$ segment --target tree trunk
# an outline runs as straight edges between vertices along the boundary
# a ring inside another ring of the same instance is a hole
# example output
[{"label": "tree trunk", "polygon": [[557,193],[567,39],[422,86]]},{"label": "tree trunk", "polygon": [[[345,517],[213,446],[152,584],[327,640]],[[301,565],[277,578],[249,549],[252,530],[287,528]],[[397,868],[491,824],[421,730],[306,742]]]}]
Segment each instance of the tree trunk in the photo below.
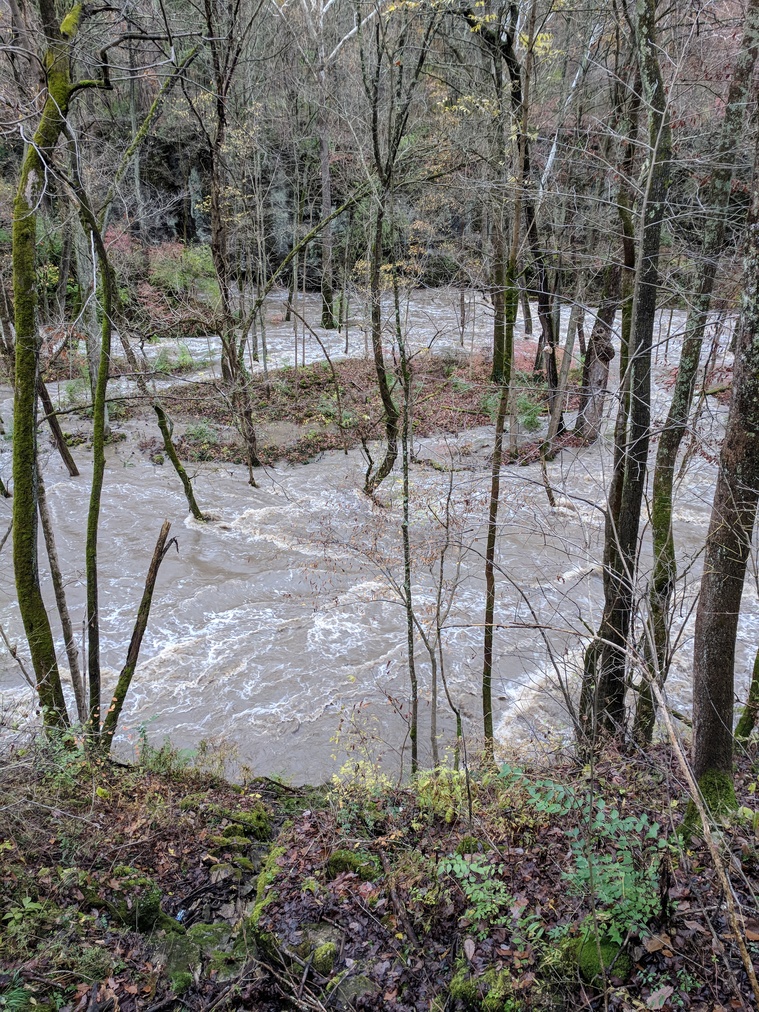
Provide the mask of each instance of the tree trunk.
[{"label": "tree trunk", "polygon": [[759,178],[759,146],[757,150],[744,273],[744,291],[737,337],[731,404],[719,464],[719,470],[704,558],[704,568],[695,626],[693,710],[693,772],[700,786],[717,789],[716,805],[731,801],[733,741],[735,643],[741,600],[759,496]]},{"label": "tree trunk", "polygon": [[[655,40],[656,0],[638,0],[636,11],[636,33],[643,93],[647,104],[650,164],[640,217],[639,250],[630,320],[629,361],[623,364],[620,407],[615,432],[615,463],[606,517],[604,557],[604,609],[597,641],[587,650],[581,705],[581,724],[593,741],[598,731],[619,736],[625,732],[626,716],[625,702],[628,639],[632,625],[635,594],[636,554],[642,502],[646,479],[648,449],[650,437],[651,353],[659,276],[658,271],[659,249],[665,202],[670,180],[671,139],[667,103]],[[624,221],[624,206],[619,206]]]},{"label": "tree trunk", "polygon": [[584,363],[579,407],[575,425],[574,434],[588,444],[595,442],[600,435],[608,380],[610,363],[615,354],[613,343],[613,324],[619,302],[620,268],[613,263],[606,268],[603,290],[590,338]]},{"label": "tree trunk", "polygon": [[120,716],[136,667],[143,637],[148,623],[155,586],[160,566],[173,541],[176,545],[176,539],[167,540],[171,525],[168,521],[164,521],[156,543],[146,578],[145,586],[132,634],[125,664],[120,674],[102,729],[101,744],[106,752],[110,749]]},{"label": "tree trunk", "polygon": [[47,93],[38,125],[24,155],[13,208],[12,253],[16,346],[15,363],[13,464],[13,557],[18,601],[31,656],[43,719],[47,726],[67,726],[68,719],[50,624],[40,589],[37,553],[37,470],[36,417],[39,341],[36,317],[36,231],[37,211],[45,188],[46,166],[64,129],[72,88],[69,57],[70,41],[77,32],[81,8],[74,7],[62,23],[66,31],[58,27],[53,5],[44,0],[40,5],[44,30],[46,51],[43,63],[47,72]]},{"label": "tree trunk", "polygon": [[[326,69],[322,63],[318,72],[320,88],[319,132],[320,146],[321,217],[323,221],[328,218],[332,209],[332,196],[329,142]],[[321,284],[322,306],[321,321],[323,328],[335,330],[334,299],[333,239],[331,221],[322,229],[321,240]]]},{"label": "tree trunk", "polygon": [[[741,49],[730,86],[717,154],[717,166],[711,177],[710,196],[706,203],[710,210],[705,227],[695,298],[689,313],[676,382],[666,422],[659,440],[654,474],[651,519],[653,539],[654,565],[649,595],[650,628],[647,649],[649,664],[647,679],[655,678],[663,685],[668,669],[671,605],[677,574],[674,537],[672,527],[673,487],[677,457],[687,426],[716,273],[725,232],[725,210],[730,196],[735,150],[740,140],[759,42],[759,0],[750,0]],[[640,741],[650,741],[653,732],[655,712],[654,703],[648,680],[644,680],[636,709],[635,734]]]},{"label": "tree trunk", "polygon": [[414,775],[418,770],[418,718],[419,702],[418,679],[415,662],[414,635],[415,619],[412,582],[412,558],[410,542],[410,508],[411,414],[412,373],[409,361],[402,327],[397,276],[394,271],[393,282],[396,324],[396,335],[400,356],[400,367],[403,396],[401,435],[402,476],[403,486],[402,522],[401,526],[402,536],[404,574],[403,593],[407,623],[407,640],[408,664],[411,694],[411,710],[409,728],[409,736],[411,744],[411,771]]},{"label": "tree trunk", "polygon": [[73,627],[66,599],[64,583],[56,548],[53,525],[47,500],[42,472],[38,461],[38,509],[45,542],[55,597],[62,629],[79,722],[84,725],[87,719],[87,706],[84,685],[79,666],[79,655],[74,635]]},{"label": "tree trunk", "polygon": [[371,251],[370,280],[371,315],[371,336],[373,357],[380,396],[385,417],[385,427],[387,444],[383,461],[376,470],[370,469],[366,476],[364,490],[366,494],[372,494],[391,471],[397,458],[398,429],[399,413],[393,399],[388,380],[382,345],[381,280],[383,226],[387,194],[383,193],[379,197],[379,201],[376,213],[375,228]]}]

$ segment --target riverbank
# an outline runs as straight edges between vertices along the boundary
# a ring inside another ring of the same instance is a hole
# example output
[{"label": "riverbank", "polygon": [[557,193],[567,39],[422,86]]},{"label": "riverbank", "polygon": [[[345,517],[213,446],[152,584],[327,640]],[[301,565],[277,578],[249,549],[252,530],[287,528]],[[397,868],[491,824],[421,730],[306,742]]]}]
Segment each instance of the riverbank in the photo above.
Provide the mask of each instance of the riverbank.
[{"label": "riverbank", "polygon": [[[480,767],[422,773],[411,786],[399,787],[366,761],[347,765],[329,786],[296,788],[245,770],[242,784],[224,779],[224,757],[205,747],[196,756],[148,744],[144,736],[135,766],[87,759],[73,741],[15,746],[0,759],[4,890],[0,899],[0,1006],[4,1008],[104,1012],[313,1009],[459,1010],[576,1009],[692,1009],[701,1012],[741,1007],[749,992],[709,855],[700,840],[682,841],[676,833],[685,806],[675,760],[664,747],[634,757],[606,756],[591,772],[563,754],[539,766],[512,761],[496,773]],[[754,804],[755,755],[740,758],[737,782],[741,813],[721,830],[722,852],[745,916],[747,947],[759,968],[759,923],[753,898],[759,890]]]}]

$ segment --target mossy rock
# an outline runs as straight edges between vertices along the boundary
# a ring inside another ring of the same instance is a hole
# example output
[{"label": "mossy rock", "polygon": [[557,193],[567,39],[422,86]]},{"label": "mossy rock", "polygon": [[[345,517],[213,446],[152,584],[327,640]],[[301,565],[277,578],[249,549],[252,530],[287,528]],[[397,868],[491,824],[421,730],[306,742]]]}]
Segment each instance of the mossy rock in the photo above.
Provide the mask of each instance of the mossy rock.
[{"label": "mossy rock", "polygon": [[274,898],[276,894],[268,889],[274,881],[279,870],[278,859],[286,853],[286,849],[282,847],[272,847],[258,877],[255,906],[247,923],[254,933],[257,932],[261,914],[265,908]]},{"label": "mossy rock", "polygon": [[314,951],[312,965],[316,972],[326,977],[332,973],[338,956],[339,951],[337,945],[333,942],[325,942]]},{"label": "mossy rock", "polygon": [[466,1009],[477,1009],[480,1005],[480,990],[477,982],[470,974],[466,967],[462,967],[451,980],[449,987],[449,993],[452,1000],[459,1003]]},{"label": "mossy rock", "polygon": [[491,970],[485,975],[487,991],[482,1001],[482,1012],[504,1012],[511,1003],[512,995],[512,982],[508,970],[501,971]]},{"label": "mossy rock", "polygon": [[258,870],[258,869],[255,863],[246,857],[234,855],[232,859],[235,866],[243,872],[246,872],[254,876]]},{"label": "mossy rock", "polygon": [[473,977],[466,966],[462,966],[453,978],[449,986],[449,996],[463,1008],[469,1010],[482,1010],[482,1012],[503,1012],[509,1006],[512,995],[511,979],[508,970],[498,971],[494,968],[489,969],[479,977]]},{"label": "mossy rock", "polygon": [[224,923],[196,923],[187,929],[187,938],[197,946],[203,955],[211,956],[229,942],[232,933],[228,924]]},{"label": "mossy rock", "polygon": [[271,818],[264,804],[259,804],[249,811],[230,811],[226,813],[226,817],[239,826],[243,827],[246,834],[256,840],[263,841],[271,839],[272,831]]},{"label": "mossy rock", "polygon": [[455,853],[462,856],[486,852],[492,849],[488,843],[479,839],[476,836],[466,835],[459,843],[456,848]]},{"label": "mossy rock", "polygon": [[186,935],[181,936],[169,936],[163,940],[157,948],[165,965],[167,975],[171,978],[178,974],[189,973],[201,963],[201,950],[198,944]]},{"label": "mossy rock", "polygon": [[[250,846],[250,839],[234,835],[222,835],[209,838],[209,852],[215,854],[226,851],[243,850]],[[235,826],[230,828],[236,829]]]},{"label": "mossy rock", "polygon": [[194,985],[194,978],[193,974],[187,971],[180,971],[170,976],[170,983],[173,993],[178,997],[186,993]]},{"label": "mossy rock", "polygon": [[112,877],[118,880],[120,885],[119,894],[126,896],[112,904],[112,909],[121,925],[143,932],[150,931],[160,920],[163,927],[163,921],[173,922],[163,914],[160,905],[162,893],[158,885],[150,878],[131,866],[119,865],[112,871]]},{"label": "mossy rock", "polygon": [[588,932],[575,939],[569,940],[565,953],[577,967],[583,980],[588,984],[599,985],[603,983],[605,974],[623,980],[629,977],[633,966],[632,961],[619,943],[603,938],[599,940],[593,932]]},{"label": "mossy rock", "polygon": [[330,1005],[342,1012],[347,1012],[355,1007],[355,1003],[358,999],[365,998],[377,994],[378,988],[376,984],[366,976],[361,974],[352,976],[345,973],[328,984],[326,989],[330,996]]},{"label": "mossy rock", "polygon": [[216,951],[211,956],[208,968],[218,982],[223,982],[237,979],[245,963],[249,957],[249,953],[243,954],[240,950],[236,949],[232,951]]},{"label": "mossy rock", "polygon": [[191,926],[184,937],[170,939],[160,947],[166,964],[166,971],[173,983],[176,977],[188,974],[192,977],[192,972],[202,965],[207,963],[207,969],[220,981],[228,980],[237,976],[250,951],[250,946],[232,945],[232,932],[228,924],[222,923],[198,923]]},{"label": "mossy rock", "polygon": [[344,933],[332,925],[322,922],[305,925],[302,929],[303,940],[294,947],[295,953],[304,961],[311,958],[315,969],[323,976],[329,976],[334,968],[340,949]]},{"label": "mossy rock", "polygon": [[179,806],[181,811],[197,810],[209,801],[209,791],[188,794],[180,801]]},{"label": "mossy rock", "polygon": [[263,842],[270,841],[272,834],[271,816],[263,803],[257,803],[251,810],[231,809],[221,805],[213,804],[209,806],[209,812],[217,818],[227,820],[237,828],[233,830],[228,827],[225,831],[241,836],[244,834],[252,840]]},{"label": "mossy rock", "polygon": [[113,961],[111,952],[106,948],[98,946],[87,946],[80,951],[72,954],[67,961],[69,970],[82,980],[88,983],[101,983],[109,977],[113,969]]},{"label": "mossy rock", "polygon": [[374,881],[380,874],[379,864],[375,858],[365,853],[351,851],[346,849],[340,849],[333,852],[327,862],[326,868],[328,876],[331,880],[342,872],[351,872],[356,874],[364,881]]}]

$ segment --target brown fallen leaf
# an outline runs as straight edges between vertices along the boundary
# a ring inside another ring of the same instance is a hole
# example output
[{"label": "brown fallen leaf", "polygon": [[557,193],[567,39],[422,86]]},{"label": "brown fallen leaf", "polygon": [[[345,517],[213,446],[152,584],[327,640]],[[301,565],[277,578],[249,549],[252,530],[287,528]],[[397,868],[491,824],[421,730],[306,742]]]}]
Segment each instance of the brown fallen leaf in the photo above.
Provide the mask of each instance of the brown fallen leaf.
[{"label": "brown fallen leaf", "polygon": [[476,948],[474,940],[471,937],[467,937],[464,942],[463,946],[465,955],[468,961],[472,962]]},{"label": "brown fallen leaf", "polygon": [[650,1009],[661,1009],[673,993],[675,988],[670,985],[665,985],[653,992],[648,998],[645,1005]]}]

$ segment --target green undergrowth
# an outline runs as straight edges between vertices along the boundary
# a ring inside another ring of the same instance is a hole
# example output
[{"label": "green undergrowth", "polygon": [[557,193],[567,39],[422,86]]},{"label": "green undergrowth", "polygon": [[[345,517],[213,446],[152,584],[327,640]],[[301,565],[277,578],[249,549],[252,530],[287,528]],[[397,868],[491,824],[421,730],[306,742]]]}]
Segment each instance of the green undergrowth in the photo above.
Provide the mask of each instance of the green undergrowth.
[{"label": "green undergrowth", "polygon": [[[225,771],[235,757],[206,743],[193,753],[150,743],[144,731],[134,765],[87,756],[73,735],[9,749],[0,761],[0,847],[4,887],[0,900],[0,1008],[75,1009],[96,998],[128,1011],[152,1007],[205,1010],[233,991],[235,1009],[295,1008],[290,996],[307,994],[315,1007],[350,1009],[549,1010],[599,1002],[612,1009],[729,1007],[742,980],[715,876],[698,837],[686,845],[677,833],[683,804],[673,795],[670,757],[661,749],[647,762],[616,756],[590,770],[567,759],[537,768],[528,763],[425,771],[401,787],[367,761],[320,787],[296,788],[239,770],[241,783],[227,781]],[[756,777],[749,755],[737,778],[740,813],[719,825],[723,849],[742,870],[734,885],[748,922],[756,889]],[[713,936],[722,939],[720,954],[710,946]],[[759,952],[748,934],[749,952]]]}]

